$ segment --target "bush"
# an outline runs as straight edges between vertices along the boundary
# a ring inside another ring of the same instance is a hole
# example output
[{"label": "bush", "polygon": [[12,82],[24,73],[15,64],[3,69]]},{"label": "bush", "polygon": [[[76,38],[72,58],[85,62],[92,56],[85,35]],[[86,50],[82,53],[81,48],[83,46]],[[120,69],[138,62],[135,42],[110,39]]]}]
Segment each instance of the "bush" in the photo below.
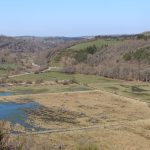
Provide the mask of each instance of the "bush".
[{"label": "bush", "polygon": [[2,78],[1,80],[0,78],[0,83],[3,84],[7,83],[7,79],[6,78]]},{"label": "bush", "polygon": [[69,81],[73,84],[75,84],[73,83],[78,84],[78,81],[74,78]]},{"label": "bush", "polygon": [[150,61],[150,47],[146,47],[146,48],[139,49],[134,52],[130,52],[126,53],[123,57],[124,60],[127,61],[131,60],[131,59],[140,61],[141,60],[145,60]]},{"label": "bush", "polygon": [[88,53],[86,51],[82,50],[80,51],[75,55],[75,59],[79,62],[84,62],[87,58]]},{"label": "bush", "polygon": [[10,80],[10,83],[14,84],[18,84],[20,82],[15,80]]},{"label": "bush", "polygon": [[130,61],[132,58],[132,53],[130,52],[131,53],[126,53],[123,57],[124,60],[126,61]]},{"label": "bush", "polygon": [[76,72],[75,67],[71,66],[66,66],[68,67],[63,67],[62,70],[62,72],[66,73],[73,74]]},{"label": "bush", "polygon": [[58,83],[58,79],[55,79],[55,82]]},{"label": "bush", "polygon": [[27,81],[26,84],[32,84],[32,81]]},{"label": "bush", "polygon": [[40,84],[44,82],[43,79],[40,79],[35,81],[36,84]]},{"label": "bush", "polygon": [[35,71],[34,74],[39,74],[41,72],[39,71]]},{"label": "bush", "polygon": [[137,50],[134,54],[133,52],[133,58],[137,60],[145,60],[143,59],[150,61],[150,48],[144,48],[146,49],[141,49]]},{"label": "bush", "polygon": [[87,47],[86,51],[88,52],[86,53],[93,54],[97,51],[97,47],[94,45],[92,46]]},{"label": "bush", "polygon": [[137,37],[137,39],[142,40],[140,39],[147,40],[150,38],[150,36],[149,35],[139,34]]},{"label": "bush", "polygon": [[96,54],[97,48],[94,44],[93,46],[90,46],[83,50],[77,51],[79,52],[75,55],[75,59],[79,62],[84,62],[87,58],[87,57],[90,53],[92,56],[95,52]]}]

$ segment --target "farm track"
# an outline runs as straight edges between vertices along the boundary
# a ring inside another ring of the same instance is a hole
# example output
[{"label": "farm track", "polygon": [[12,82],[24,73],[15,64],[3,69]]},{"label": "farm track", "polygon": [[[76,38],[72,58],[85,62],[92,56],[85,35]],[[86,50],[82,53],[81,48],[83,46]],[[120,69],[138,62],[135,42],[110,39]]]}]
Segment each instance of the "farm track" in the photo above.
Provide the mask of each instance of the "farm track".
[{"label": "farm track", "polygon": [[[92,89],[94,90],[80,91],[66,92],[57,92],[47,93],[33,94],[28,94],[28,96],[36,95],[36,96],[40,95],[38,96],[42,95],[53,94],[76,94],[89,93],[98,92],[102,92],[116,96],[119,96],[121,98],[127,98],[133,100],[137,100],[143,102],[141,100],[134,98],[126,96],[121,95],[117,93],[115,93],[108,91],[100,89],[96,90],[97,89]],[[22,96],[26,96],[24,95],[14,95],[11,97]],[[1,98],[3,98],[2,95]]]},{"label": "farm track", "polygon": [[[26,75],[34,74],[34,72],[28,72],[30,73],[26,72],[25,73],[14,75],[13,75],[7,77],[12,78]],[[45,73],[51,71],[53,69],[60,69],[57,67],[49,67],[49,68],[42,71],[40,72]]]},{"label": "farm track", "polygon": [[134,121],[130,121],[115,123],[107,124],[91,126],[83,127],[75,128],[71,128],[55,129],[43,131],[41,131],[26,133],[13,133],[15,134],[11,133],[10,135],[15,136],[19,136],[17,135],[22,136],[37,135],[43,134],[47,134],[62,133],[75,132],[79,132],[92,131],[100,129],[110,130],[114,129],[113,130],[117,129],[128,128],[128,126],[132,126],[137,124],[138,122],[147,121],[145,120],[140,120],[142,119]]}]

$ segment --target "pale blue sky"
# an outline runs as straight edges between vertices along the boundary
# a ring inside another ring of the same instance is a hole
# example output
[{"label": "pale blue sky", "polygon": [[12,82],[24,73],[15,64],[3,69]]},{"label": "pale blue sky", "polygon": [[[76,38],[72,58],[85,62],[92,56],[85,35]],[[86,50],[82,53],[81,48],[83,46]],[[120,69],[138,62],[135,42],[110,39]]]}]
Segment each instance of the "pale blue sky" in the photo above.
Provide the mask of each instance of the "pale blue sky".
[{"label": "pale blue sky", "polygon": [[9,35],[24,35],[47,36],[81,36],[88,35],[111,34],[124,34],[137,33],[145,31],[150,30],[150,0],[0,0],[0,34]]}]

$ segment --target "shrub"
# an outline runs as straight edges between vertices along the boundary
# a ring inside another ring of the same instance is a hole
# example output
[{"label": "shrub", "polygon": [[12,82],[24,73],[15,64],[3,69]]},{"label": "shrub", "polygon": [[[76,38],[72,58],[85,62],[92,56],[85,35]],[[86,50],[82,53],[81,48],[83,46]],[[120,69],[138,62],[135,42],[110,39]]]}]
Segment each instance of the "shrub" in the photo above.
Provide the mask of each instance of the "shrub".
[{"label": "shrub", "polygon": [[131,60],[132,58],[132,56],[131,51],[130,53],[126,53],[123,57],[124,60],[127,61]]},{"label": "shrub", "polygon": [[62,70],[62,72],[66,73],[73,74],[76,72],[75,67],[71,66],[66,66],[68,67],[63,67]]},{"label": "shrub", "polygon": [[10,83],[14,84],[18,84],[19,82],[15,80],[11,79],[13,80],[10,80]]},{"label": "shrub", "polygon": [[26,84],[32,84],[32,81],[27,81]]},{"label": "shrub", "polygon": [[92,46],[87,47],[86,51],[88,52],[86,53],[93,54],[97,51],[97,47],[94,45]]},{"label": "shrub", "polygon": [[77,51],[79,52],[75,55],[75,59],[79,62],[84,62],[87,58],[87,57],[90,53],[92,56],[95,52],[96,54],[97,48],[94,44],[93,46],[90,46],[83,50]]},{"label": "shrub", "polygon": [[58,79],[55,79],[55,82],[58,83]]},{"label": "shrub", "polygon": [[134,54],[133,52],[133,58],[137,60],[142,60],[146,59],[146,60],[150,61],[150,48],[144,48],[146,49],[141,49],[137,50]]},{"label": "shrub", "polygon": [[68,80],[63,80],[65,81],[61,81],[63,85],[69,85],[70,83],[70,81]]},{"label": "shrub", "polygon": [[75,59],[79,62],[84,62],[87,58],[88,53],[86,51],[82,50],[80,51],[75,55]]},{"label": "shrub", "polygon": [[39,71],[35,71],[34,74],[39,74],[41,72]]},{"label": "shrub", "polygon": [[3,84],[7,83],[7,79],[6,78],[2,78],[1,80],[0,78],[0,83]]},{"label": "shrub", "polygon": [[36,84],[40,84],[44,82],[43,79],[40,79],[35,81]]},{"label": "shrub", "polygon": [[146,48],[139,49],[134,52],[129,52],[124,55],[123,58],[125,61],[128,61],[132,59],[140,61],[141,60],[145,60],[150,61],[150,47],[146,47]]},{"label": "shrub", "polygon": [[69,81],[73,84],[75,84],[73,83],[78,84],[78,81],[74,78]]}]

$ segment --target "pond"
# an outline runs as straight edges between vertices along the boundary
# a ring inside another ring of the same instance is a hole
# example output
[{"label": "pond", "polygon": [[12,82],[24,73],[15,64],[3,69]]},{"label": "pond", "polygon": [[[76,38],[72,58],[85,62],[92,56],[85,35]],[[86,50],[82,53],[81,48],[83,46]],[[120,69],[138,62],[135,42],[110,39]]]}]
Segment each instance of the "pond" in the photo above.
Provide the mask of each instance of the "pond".
[{"label": "pond", "polygon": [[30,110],[38,108],[41,106],[39,104],[34,102],[26,103],[22,103],[6,102],[1,102],[0,105],[0,120],[8,121],[12,123],[13,124],[19,124],[23,126],[28,130],[34,129],[35,130],[41,130],[41,129],[36,127],[31,123],[27,122],[28,118],[28,116],[25,112],[24,110],[27,109],[32,109]]},{"label": "pond", "polygon": [[0,92],[0,96],[12,96],[13,94],[14,93],[8,92]]}]

